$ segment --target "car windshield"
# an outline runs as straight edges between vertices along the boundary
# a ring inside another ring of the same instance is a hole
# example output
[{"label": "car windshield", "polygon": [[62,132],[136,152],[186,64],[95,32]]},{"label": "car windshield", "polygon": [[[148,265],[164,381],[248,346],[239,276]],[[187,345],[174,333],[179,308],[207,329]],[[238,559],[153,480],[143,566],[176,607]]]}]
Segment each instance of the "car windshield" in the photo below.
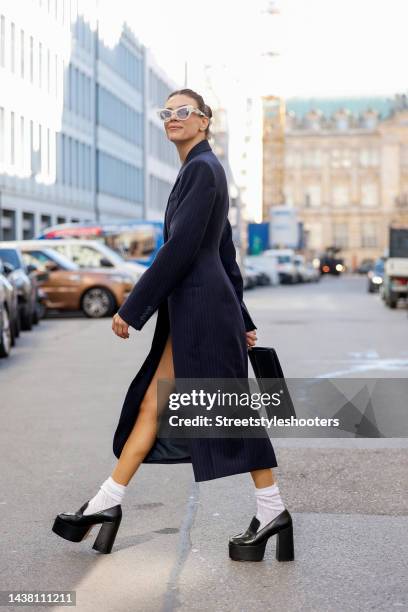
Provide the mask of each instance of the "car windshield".
[{"label": "car windshield", "polygon": [[[281,263],[290,263],[291,261],[291,257],[288,255],[278,255],[277,258],[278,262]],[[298,263],[297,261],[296,263]]]},{"label": "car windshield", "polygon": [[6,248],[0,248],[0,257],[5,261],[11,264],[17,269],[21,268],[22,267],[18,252],[16,249]]},{"label": "car windshield", "polygon": [[27,252],[36,260],[41,263],[44,263],[48,261],[53,261],[59,265],[62,269],[69,270],[79,270],[79,266],[61,254],[52,249],[27,249]]}]

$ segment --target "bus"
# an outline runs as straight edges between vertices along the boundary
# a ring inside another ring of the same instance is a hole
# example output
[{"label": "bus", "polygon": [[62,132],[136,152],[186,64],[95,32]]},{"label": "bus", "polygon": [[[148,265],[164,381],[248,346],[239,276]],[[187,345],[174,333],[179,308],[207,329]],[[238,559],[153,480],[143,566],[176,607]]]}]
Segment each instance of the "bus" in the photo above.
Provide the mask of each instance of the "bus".
[{"label": "bus", "polygon": [[122,221],[96,222],[72,222],[59,224],[45,228],[35,239],[59,239],[76,238],[102,241],[107,246],[114,250],[127,261],[136,262],[148,267],[154,259],[158,250],[163,245],[163,221],[130,220]]}]

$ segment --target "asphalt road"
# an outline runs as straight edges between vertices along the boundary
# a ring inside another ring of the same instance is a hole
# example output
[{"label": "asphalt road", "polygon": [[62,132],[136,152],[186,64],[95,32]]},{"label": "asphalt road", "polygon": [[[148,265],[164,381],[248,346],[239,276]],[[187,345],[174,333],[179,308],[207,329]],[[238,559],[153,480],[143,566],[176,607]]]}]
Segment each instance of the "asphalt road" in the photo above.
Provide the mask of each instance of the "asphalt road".
[{"label": "asphalt road", "polygon": [[[149,349],[155,322],[155,315],[140,332],[131,329],[128,341],[113,336],[110,319],[90,320],[80,316],[63,316],[44,319],[32,332],[23,332],[9,359],[0,361],[1,416],[0,445],[2,462],[0,496],[1,535],[0,590],[76,591],[76,609],[82,612],[161,612],[198,610],[244,612],[262,609],[286,612],[317,612],[386,611],[407,609],[407,438],[277,439],[274,443],[279,465],[274,471],[283,499],[294,519],[295,561],[283,564],[275,560],[274,539],[269,541],[262,563],[236,563],[228,558],[228,536],[246,527],[255,510],[251,479],[247,474],[195,484],[190,465],[142,466],[130,484],[123,505],[123,520],[111,555],[101,555],[91,549],[97,530],[81,543],[66,542],[50,530],[57,513],[75,510],[94,494],[115,465],[112,438],[126,389]],[[389,311],[377,295],[368,295],[363,277],[353,276],[341,278],[324,278],[320,283],[293,287],[259,288],[246,292],[245,301],[258,327],[258,344],[277,348],[286,377],[408,377],[408,320],[405,306]]]}]

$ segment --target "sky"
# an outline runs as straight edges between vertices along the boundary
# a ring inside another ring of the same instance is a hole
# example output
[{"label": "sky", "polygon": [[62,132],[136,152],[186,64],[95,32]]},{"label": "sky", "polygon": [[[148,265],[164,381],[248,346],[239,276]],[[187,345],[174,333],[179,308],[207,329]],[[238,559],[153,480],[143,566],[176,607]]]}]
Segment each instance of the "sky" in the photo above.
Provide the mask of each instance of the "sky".
[{"label": "sky", "polygon": [[[162,0],[147,0],[141,3],[130,0],[99,0],[110,33],[125,19],[139,40],[151,49],[157,62],[180,86],[184,86],[185,62],[188,68],[187,86],[197,90],[206,98],[209,86],[204,74],[211,74],[213,94],[227,110],[230,133],[230,160],[233,171],[238,171],[242,146],[244,107],[247,95],[259,100],[262,95],[303,96],[325,96],[383,94],[390,95],[407,90],[406,64],[408,40],[406,25],[408,21],[408,0],[288,0],[204,0],[200,2],[173,2]],[[270,4],[280,11],[272,15],[264,10]],[[259,173],[254,173],[254,181],[259,182]]]}]

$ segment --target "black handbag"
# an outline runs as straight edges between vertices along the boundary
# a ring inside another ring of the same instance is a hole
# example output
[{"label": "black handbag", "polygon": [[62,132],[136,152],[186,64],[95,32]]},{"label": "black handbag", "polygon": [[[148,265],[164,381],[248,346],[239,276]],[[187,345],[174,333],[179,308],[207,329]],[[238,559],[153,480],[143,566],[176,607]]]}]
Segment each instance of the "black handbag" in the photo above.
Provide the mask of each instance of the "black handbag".
[{"label": "black handbag", "polygon": [[279,418],[296,417],[295,409],[288,390],[280,362],[275,349],[271,347],[263,347],[255,346],[248,349],[249,358],[261,392],[271,394],[279,392],[281,399],[279,406],[265,406],[269,419],[276,415]]}]

